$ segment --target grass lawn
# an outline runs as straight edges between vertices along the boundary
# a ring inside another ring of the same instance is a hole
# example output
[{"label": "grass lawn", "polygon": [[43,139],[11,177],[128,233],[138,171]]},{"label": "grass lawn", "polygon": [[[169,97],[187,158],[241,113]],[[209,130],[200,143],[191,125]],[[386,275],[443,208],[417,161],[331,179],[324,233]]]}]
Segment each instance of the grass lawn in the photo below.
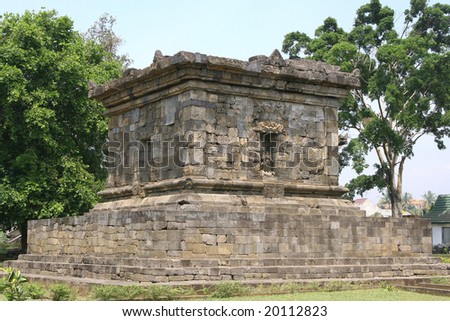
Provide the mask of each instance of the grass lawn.
[{"label": "grass lawn", "polygon": [[450,297],[423,294],[395,289],[390,291],[380,288],[373,289],[353,290],[347,291],[325,292],[319,292],[299,293],[278,295],[262,296],[248,296],[228,298],[219,300],[244,301],[450,301]]}]

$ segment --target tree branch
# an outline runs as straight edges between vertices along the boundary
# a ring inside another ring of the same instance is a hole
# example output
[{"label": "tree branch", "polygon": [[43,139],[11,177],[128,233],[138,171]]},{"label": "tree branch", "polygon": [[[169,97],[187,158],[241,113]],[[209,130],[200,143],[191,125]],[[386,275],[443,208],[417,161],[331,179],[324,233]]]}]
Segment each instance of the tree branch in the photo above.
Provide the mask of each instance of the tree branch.
[{"label": "tree branch", "polygon": [[[407,99],[403,105],[402,108],[402,110],[406,110],[405,109],[407,105],[414,97],[417,93],[417,90],[415,90]],[[404,94],[405,97],[406,93],[406,91]]]},{"label": "tree branch", "polygon": [[399,166],[397,176],[397,190],[400,195],[402,192],[402,177],[404,166],[404,164],[407,158],[406,156],[402,156],[400,162],[399,161]]},{"label": "tree branch", "polygon": [[381,97],[378,97],[377,100],[380,113],[380,116],[384,119],[386,119],[386,115],[384,113],[382,104],[383,104]]}]

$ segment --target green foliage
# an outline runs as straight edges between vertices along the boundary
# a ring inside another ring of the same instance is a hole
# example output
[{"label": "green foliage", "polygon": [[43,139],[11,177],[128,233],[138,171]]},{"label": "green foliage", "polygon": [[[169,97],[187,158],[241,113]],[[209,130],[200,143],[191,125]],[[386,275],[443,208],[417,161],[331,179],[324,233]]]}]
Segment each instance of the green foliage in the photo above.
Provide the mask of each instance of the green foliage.
[{"label": "green foliage", "polygon": [[93,298],[98,300],[105,301],[110,301],[121,300],[122,296],[121,293],[118,293],[118,289],[120,289],[120,287],[114,286],[98,286],[93,288]]},{"label": "green foliage", "polygon": [[450,256],[448,255],[440,255],[439,257],[443,263],[445,263],[450,264]]},{"label": "green foliage", "polygon": [[[435,276],[431,279],[431,283],[434,284],[439,284],[446,285],[450,283],[450,279],[448,277],[442,276]],[[446,263],[450,263],[450,259],[449,261]]]},{"label": "green foliage", "polygon": [[146,287],[146,291],[145,291],[143,299],[149,301],[170,301],[175,300],[185,293],[183,290],[176,288],[168,286],[160,286],[154,285],[152,286]]},{"label": "green foliage", "polygon": [[438,245],[433,245],[432,252],[434,254],[448,255],[450,251],[450,246],[446,244],[436,244]]},{"label": "green foliage", "polygon": [[[347,32],[340,28],[336,20],[328,17],[312,38],[298,31],[289,33],[284,38],[282,50],[292,58],[303,57],[307,59],[319,60],[340,66],[342,71],[351,71],[358,68],[360,72],[361,88],[353,91],[343,103],[339,116],[339,125],[342,130],[359,133],[343,150],[341,157],[341,165],[346,166],[351,165],[359,176],[348,185],[353,196],[373,188],[387,189],[394,215],[401,216],[402,180],[404,162],[414,156],[414,147],[418,139],[425,135],[433,135],[438,148],[445,148],[443,139],[450,135],[450,32],[450,5],[438,4],[429,5],[424,1],[411,1],[411,7],[405,11],[403,29],[395,28],[394,11],[377,0],[373,0],[357,9],[354,27]],[[363,171],[369,166],[365,161],[367,154],[372,151],[378,155],[378,162],[373,175],[363,175]]]},{"label": "green foliage", "polygon": [[23,301],[27,299],[26,293],[23,288],[23,284],[29,281],[22,275],[22,273],[18,270],[16,270],[11,267],[5,268],[0,268],[0,271],[7,273],[6,277],[3,277],[0,284],[0,292],[6,297],[8,301]]},{"label": "green foliage", "polygon": [[381,281],[379,284],[380,287],[386,291],[391,292],[396,290],[398,289],[394,286],[384,281]]},{"label": "green foliage", "polygon": [[93,289],[93,298],[103,301],[130,301],[135,300],[158,301],[168,301],[175,300],[181,296],[187,294],[187,291],[177,287],[155,285],[149,286],[106,286],[98,286]]},{"label": "green foliage", "polygon": [[88,80],[101,83],[120,75],[123,65],[118,61],[98,43],[90,40],[84,40],[81,34],[73,30],[73,23],[67,16],[59,17],[55,11],[41,11],[37,13],[28,11],[21,15],[7,13],[0,17],[0,55],[2,59],[0,66],[0,138],[2,145],[0,152],[0,224],[6,227],[19,226],[23,235],[26,231],[26,220],[33,219],[78,215],[90,209],[97,200],[96,192],[101,188],[106,174],[101,166],[102,158],[101,148],[106,139],[107,124],[102,105],[88,98]]},{"label": "green foliage", "polygon": [[316,291],[320,289],[320,284],[317,282],[310,282],[305,285],[304,289],[308,291]]},{"label": "green foliage", "polygon": [[65,284],[55,284],[50,287],[51,296],[51,300],[54,301],[72,301],[76,299],[76,295],[75,291]]},{"label": "green foliage", "polygon": [[117,20],[112,16],[106,13],[105,12],[84,35],[85,40],[91,41],[97,43],[101,45],[103,49],[112,54],[111,59],[121,61],[124,66],[128,66],[131,62],[127,55],[118,55],[118,49],[123,42],[123,40],[114,33],[113,28]]},{"label": "green foliage", "polygon": [[24,285],[23,289],[26,294],[26,297],[33,300],[42,300],[45,296],[46,295],[46,291],[44,287],[38,284],[34,283],[28,283]]},{"label": "green foliage", "polygon": [[227,298],[241,295],[246,293],[249,291],[243,285],[237,282],[222,282],[218,284],[217,283],[215,290],[212,295],[213,298]]},{"label": "green foliage", "polygon": [[94,288],[93,293],[93,298],[104,301],[129,301],[134,300],[139,297],[142,297],[145,291],[144,287],[136,286],[112,286],[109,285],[105,286],[99,286]]},{"label": "green foliage", "polygon": [[[278,286],[278,291],[281,293],[298,293],[304,290],[305,288],[305,286],[301,284],[293,282],[289,282],[291,283],[284,283]],[[274,292],[277,291],[275,287],[273,289]]]},{"label": "green foliage", "polygon": [[436,194],[430,191],[425,192],[422,196],[426,203],[424,211],[426,213],[430,211],[433,207],[436,200]]},{"label": "green foliage", "polygon": [[0,255],[3,255],[7,253],[7,238],[5,233],[1,231],[0,232]]}]

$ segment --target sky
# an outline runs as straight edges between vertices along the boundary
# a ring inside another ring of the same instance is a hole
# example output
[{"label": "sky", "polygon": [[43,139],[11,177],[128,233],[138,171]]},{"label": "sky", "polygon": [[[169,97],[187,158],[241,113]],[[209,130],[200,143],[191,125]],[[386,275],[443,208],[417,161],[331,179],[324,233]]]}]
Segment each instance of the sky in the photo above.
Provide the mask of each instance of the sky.
[{"label": "sky", "polygon": [[[161,50],[164,55],[172,55],[180,51],[188,51],[243,60],[256,55],[270,55],[275,48],[280,50],[284,35],[293,31],[302,31],[313,37],[315,29],[328,17],[335,17],[342,28],[349,30],[353,24],[356,10],[370,0],[315,0],[185,0],[89,0],[65,0],[0,0],[0,14],[7,12],[22,14],[26,10],[55,9],[59,15],[67,15],[73,20],[75,30],[86,32],[102,14],[107,13],[116,18],[115,33],[125,41],[119,53],[128,55],[133,61],[131,67],[140,69],[151,65],[155,50]],[[405,164],[403,190],[420,199],[423,194],[429,190],[437,194],[450,194],[450,139],[445,140],[449,149],[441,151],[437,149],[432,137],[423,137],[416,146],[414,157]],[[409,0],[381,0],[382,4],[390,7],[396,11],[396,20],[400,25],[403,20],[402,13],[409,5]],[[348,168],[343,170],[339,184],[344,185],[357,174]],[[372,191],[363,195],[376,202],[379,195],[377,191]],[[376,155],[369,155],[368,161],[373,162]],[[442,0],[439,2],[450,4],[450,0]]]}]

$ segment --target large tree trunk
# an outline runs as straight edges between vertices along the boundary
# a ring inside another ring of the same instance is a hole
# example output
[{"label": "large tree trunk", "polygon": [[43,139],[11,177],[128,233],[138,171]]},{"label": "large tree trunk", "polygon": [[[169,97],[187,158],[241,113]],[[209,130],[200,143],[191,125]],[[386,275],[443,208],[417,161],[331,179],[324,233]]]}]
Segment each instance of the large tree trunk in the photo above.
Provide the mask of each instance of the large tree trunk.
[{"label": "large tree trunk", "polygon": [[391,167],[388,172],[386,177],[387,189],[390,201],[391,209],[391,213],[392,217],[401,217],[402,215],[402,204],[401,195],[402,191],[401,190],[402,186],[401,181],[395,181],[395,168]]},{"label": "large tree trunk", "polygon": [[[402,156],[400,160],[397,175],[397,181],[395,185],[395,179],[392,179],[392,213],[392,217],[402,217],[402,208],[403,210],[402,201],[402,191],[403,173],[404,165],[406,158],[405,156]],[[391,178],[395,178],[395,175],[392,175]]]},{"label": "large tree trunk", "polygon": [[[388,166],[388,170],[386,173],[386,179],[387,187],[391,203],[391,209],[392,217],[402,217],[402,179],[404,164],[406,157],[402,156],[400,160],[397,173],[396,174],[396,170],[398,155],[388,153],[386,148],[385,151],[386,157],[389,161],[384,163]],[[380,158],[380,162],[384,159]]]},{"label": "large tree trunk", "polygon": [[395,188],[392,192],[393,194],[391,205],[392,217],[401,217],[402,215],[402,208],[401,191],[399,191],[396,189]]}]

